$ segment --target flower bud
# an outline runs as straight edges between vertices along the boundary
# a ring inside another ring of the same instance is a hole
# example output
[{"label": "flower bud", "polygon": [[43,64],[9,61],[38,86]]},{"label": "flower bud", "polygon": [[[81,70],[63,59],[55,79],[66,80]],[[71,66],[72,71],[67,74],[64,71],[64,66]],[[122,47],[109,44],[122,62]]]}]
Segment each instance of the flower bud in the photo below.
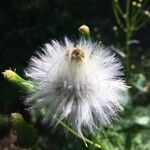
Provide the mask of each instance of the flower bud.
[{"label": "flower bud", "polygon": [[83,25],[79,27],[79,33],[84,37],[88,39],[90,38],[90,31],[88,26],[84,25]]},{"label": "flower bud", "polygon": [[33,89],[33,85],[21,77],[15,72],[9,69],[10,70],[6,70],[3,72],[2,73],[5,79],[8,80],[8,81],[13,83],[19,86],[27,92],[27,91],[31,91]]},{"label": "flower bud", "polygon": [[17,137],[17,143],[20,147],[25,148],[30,148],[35,145],[36,142],[38,138],[38,134],[36,129],[31,125],[30,125],[26,122],[21,114],[17,113],[12,113],[10,117],[10,121],[12,124],[12,128],[16,131]]},{"label": "flower bud", "polygon": [[118,30],[118,26],[113,26],[113,30],[116,31]]},{"label": "flower bud", "polygon": [[18,123],[25,122],[25,121],[22,115],[18,113],[12,113],[10,117],[10,122],[13,123]]}]

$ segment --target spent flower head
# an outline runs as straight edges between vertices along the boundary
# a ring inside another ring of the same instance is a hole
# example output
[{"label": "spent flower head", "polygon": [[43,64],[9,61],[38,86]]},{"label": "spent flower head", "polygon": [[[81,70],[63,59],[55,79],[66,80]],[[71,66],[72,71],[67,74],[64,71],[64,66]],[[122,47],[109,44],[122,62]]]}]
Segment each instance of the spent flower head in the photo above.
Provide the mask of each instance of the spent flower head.
[{"label": "spent flower head", "polygon": [[26,103],[29,104],[30,109],[42,109],[46,107],[47,111],[44,117],[44,121],[52,124],[57,124],[57,122],[64,119],[73,127],[79,132],[77,133],[82,133],[82,128],[88,128],[91,132],[100,123],[106,126],[110,124],[112,120],[117,119],[118,113],[119,111],[123,110],[123,105],[121,99],[122,93],[127,91],[127,87],[124,80],[122,78],[123,73],[122,70],[122,66],[120,62],[112,52],[107,48],[98,43],[85,40],[84,38],[77,41],[72,41],[65,37],[64,43],[56,41],[53,41],[50,43],[45,44],[42,52],[38,52],[37,55],[32,57],[28,67],[25,71],[26,76],[30,79],[35,88],[32,94],[26,99]]}]

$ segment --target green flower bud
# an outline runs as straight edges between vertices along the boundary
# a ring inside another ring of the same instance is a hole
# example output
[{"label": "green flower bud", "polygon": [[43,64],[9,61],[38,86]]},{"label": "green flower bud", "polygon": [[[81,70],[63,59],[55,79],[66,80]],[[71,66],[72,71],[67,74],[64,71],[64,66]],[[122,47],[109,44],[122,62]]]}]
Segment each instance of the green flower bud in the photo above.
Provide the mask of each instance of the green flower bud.
[{"label": "green flower bud", "polygon": [[21,77],[15,72],[9,69],[10,70],[6,70],[3,72],[2,73],[5,79],[8,80],[8,81],[13,83],[19,86],[24,89],[24,90],[29,92],[30,91],[33,89],[33,85],[32,84]]},{"label": "green flower bud", "polygon": [[90,31],[88,26],[84,25],[80,26],[78,30],[79,30],[79,32],[81,35],[82,36],[86,38],[87,39],[91,38],[90,37]]},{"label": "green flower bud", "polygon": [[17,137],[17,145],[18,145],[23,148],[30,148],[34,146],[38,138],[38,134],[36,129],[31,125],[30,125],[26,122],[21,114],[17,113],[12,113],[10,117],[10,121],[12,124],[13,129],[16,131]]}]

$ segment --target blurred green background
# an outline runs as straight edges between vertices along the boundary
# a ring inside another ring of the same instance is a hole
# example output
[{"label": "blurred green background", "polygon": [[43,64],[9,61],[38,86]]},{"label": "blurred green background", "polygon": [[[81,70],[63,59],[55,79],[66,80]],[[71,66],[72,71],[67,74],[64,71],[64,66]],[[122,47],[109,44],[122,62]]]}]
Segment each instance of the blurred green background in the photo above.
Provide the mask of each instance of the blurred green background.
[{"label": "blurred green background", "polygon": [[[135,31],[129,42],[131,41],[129,49],[130,53],[129,62],[126,67],[126,63],[128,60],[123,58],[119,55],[121,52],[126,53],[125,48],[125,33],[117,24],[113,9],[112,8],[112,0],[6,0],[8,1],[2,0],[0,2],[0,72],[10,68],[23,76],[23,70],[28,65],[28,61],[33,54],[42,47],[45,42],[48,42],[52,39],[56,39],[60,40],[65,36],[67,36],[75,39],[79,38],[78,27],[83,24],[89,25],[91,31],[91,35],[94,40],[102,41],[107,46],[115,50],[117,49],[118,57],[124,62],[126,69],[126,74],[130,75],[127,81],[131,87],[130,92],[125,98],[129,101],[125,109],[125,113],[121,115],[119,122],[115,123],[108,129],[102,129],[102,131],[97,131],[91,135],[87,135],[91,140],[93,139],[102,145],[102,149],[114,150],[150,150],[150,100],[149,102],[150,94],[150,47],[150,39],[149,37],[150,33],[149,22],[139,30]],[[22,114],[26,120],[30,122],[31,118],[29,114],[25,111],[25,107],[23,103],[24,95],[14,86],[9,83],[0,74],[0,150],[8,146],[11,139],[12,139],[11,133],[11,127],[8,122],[7,117],[11,112],[18,112]],[[86,148],[83,142],[69,133],[65,137],[65,131],[60,127],[53,132],[46,127],[37,122],[35,126],[38,130],[41,136],[39,138],[36,146],[30,149],[57,150],[63,149],[66,150],[89,149],[96,149],[93,145]],[[149,10],[150,4],[148,2],[143,9]],[[120,5],[121,7],[125,7],[125,3],[123,0]],[[22,148],[15,146],[11,149],[22,149]],[[116,30],[113,26],[117,26],[118,35],[116,35]]]}]

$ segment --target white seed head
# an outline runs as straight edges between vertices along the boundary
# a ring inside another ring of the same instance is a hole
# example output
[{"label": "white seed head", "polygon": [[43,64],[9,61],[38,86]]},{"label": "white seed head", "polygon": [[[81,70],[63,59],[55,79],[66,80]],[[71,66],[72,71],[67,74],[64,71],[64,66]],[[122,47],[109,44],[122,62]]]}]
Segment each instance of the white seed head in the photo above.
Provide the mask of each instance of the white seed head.
[{"label": "white seed head", "polygon": [[25,71],[26,75],[34,85],[36,87],[33,93],[26,98],[26,103],[30,105],[30,109],[40,109],[47,108],[47,111],[44,120],[53,124],[57,124],[58,120],[62,120],[64,119],[80,133],[82,133],[82,128],[88,129],[91,131],[96,128],[98,124],[102,124],[106,126],[111,123],[111,121],[116,119],[118,112],[123,109],[123,105],[121,99],[123,93],[127,91],[127,87],[124,80],[122,78],[122,68],[121,64],[114,54],[111,53],[109,49],[104,47],[100,44],[89,41],[82,39],[75,43],[66,38],[64,44],[60,43],[57,41],[52,41],[51,44],[45,44],[43,51],[32,57],[28,67]]}]

